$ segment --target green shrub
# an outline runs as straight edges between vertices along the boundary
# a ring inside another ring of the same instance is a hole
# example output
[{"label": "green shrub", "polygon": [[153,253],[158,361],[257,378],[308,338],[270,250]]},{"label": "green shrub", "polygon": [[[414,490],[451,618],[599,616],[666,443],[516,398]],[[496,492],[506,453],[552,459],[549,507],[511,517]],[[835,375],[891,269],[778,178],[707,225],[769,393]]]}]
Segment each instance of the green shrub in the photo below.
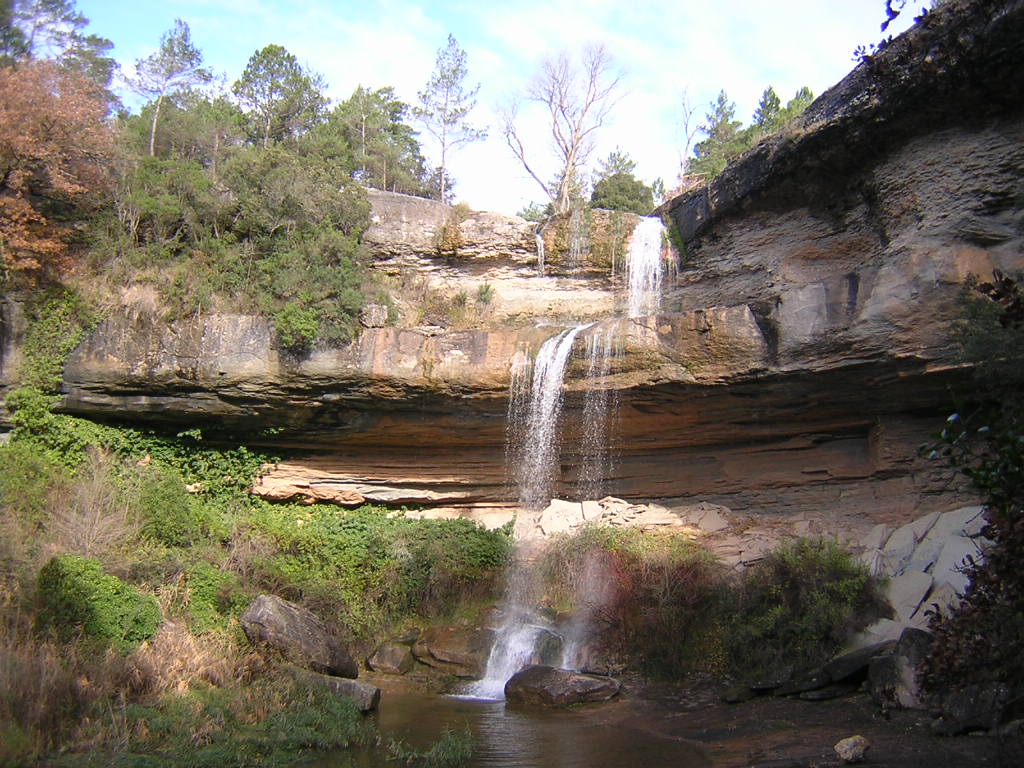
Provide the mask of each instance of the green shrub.
[{"label": "green shrub", "polygon": [[40,571],[38,582],[39,615],[38,622],[41,629],[54,629],[63,639],[70,639],[79,633],[122,650],[128,650],[156,633],[160,623],[160,611],[155,599],[109,574],[105,573],[97,560],[76,555],[60,555],[52,558]]},{"label": "green shrub", "polygon": [[852,632],[865,626],[883,611],[876,582],[862,565],[856,562],[834,539],[799,539],[779,546],[745,574],[735,596],[736,604],[728,636],[729,650],[735,666],[755,673],[785,666],[809,666],[825,660],[836,652]]},{"label": "green shrub", "polygon": [[297,352],[306,351],[311,347],[319,332],[319,325],[318,312],[314,309],[305,307],[294,301],[289,301],[272,315],[279,342],[283,348]]},{"label": "green shrub", "polygon": [[561,613],[601,595],[600,606],[595,605],[592,630],[608,650],[626,653],[647,674],[674,679],[692,671],[720,671],[724,661],[717,632],[725,573],[713,556],[686,536],[619,528],[587,526],[576,535],[555,540],[542,557],[541,566],[551,610]]},{"label": "green shrub", "polygon": [[191,496],[186,490],[180,475],[172,471],[151,471],[144,472],[139,486],[138,507],[142,533],[145,537],[168,546],[187,546],[198,540],[204,532],[201,517],[194,508]]},{"label": "green shrub", "polygon": [[217,568],[206,562],[201,561],[188,568],[187,579],[189,591],[188,613],[192,630],[196,635],[226,628],[228,617],[239,615],[251,600],[251,596],[242,591],[236,574]]},{"label": "green shrub", "polygon": [[281,590],[295,598],[316,601],[327,612],[334,611],[358,632],[378,629],[384,623],[412,614],[436,616],[452,611],[461,600],[489,595],[508,555],[510,544],[505,532],[485,530],[469,520],[422,520],[388,516],[384,510],[366,507],[345,511],[334,508],[256,504],[247,523],[273,541],[274,552],[257,563],[265,587]]}]

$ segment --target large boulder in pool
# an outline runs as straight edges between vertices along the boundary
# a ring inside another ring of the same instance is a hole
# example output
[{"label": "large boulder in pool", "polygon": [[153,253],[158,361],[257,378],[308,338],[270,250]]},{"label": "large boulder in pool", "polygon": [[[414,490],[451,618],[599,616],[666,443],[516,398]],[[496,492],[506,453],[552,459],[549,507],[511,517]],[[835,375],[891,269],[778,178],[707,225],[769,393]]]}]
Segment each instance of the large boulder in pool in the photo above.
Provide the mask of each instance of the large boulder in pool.
[{"label": "large boulder in pool", "polygon": [[543,707],[550,708],[567,707],[574,704],[606,701],[618,694],[621,686],[619,682],[611,678],[595,676],[543,665],[534,665],[525,668],[509,679],[504,688],[506,703],[515,706],[529,708]]},{"label": "large boulder in pool", "polygon": [[433,626],[423,632],[412,647],[412,652],[416,659],[426,665],[458,677],[478,679],[483,675],[494,639],[494,632],[488,629],[456,626]]},{"label": "large boulder in pool", "polygon": [[349,678],[358,678],[358,664],[326,625],[309,610],[274,595],[261,595],[254,600],[240,618],[241,625],[250,642],[257,647],[264,646],[278,651],[291,662],[319,673]]}]

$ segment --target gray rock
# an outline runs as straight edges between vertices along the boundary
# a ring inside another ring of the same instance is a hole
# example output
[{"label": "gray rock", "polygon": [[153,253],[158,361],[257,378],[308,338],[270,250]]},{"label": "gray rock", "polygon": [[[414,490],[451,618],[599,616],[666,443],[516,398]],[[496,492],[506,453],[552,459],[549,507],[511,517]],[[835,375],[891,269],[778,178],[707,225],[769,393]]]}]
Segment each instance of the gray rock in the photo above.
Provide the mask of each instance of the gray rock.
[{"label": "gray rock", "polygon": [[548,666],[535,665],[527,667],[514,675],[505,685],[504,692],[508,704],[528,708],[563,708],[575,704],[607,701],[619,693],[621,686],[619,682],[611,678],[602,678]]},{"label": "gray rock", "polygon": [[336,637],[319,618],[304,608],[274,595],[261,595],[254,600],[240,618],[241,625],[250,642],[257,646],[266,646],[281,652],[289,661],[317,672],[351,678],[358,678],[358,665]]},{"label": "gray rock", "polygon": [[345,697],[351,699],[362,712],[369,712],[377,709],[381,695],[381,690],[377,687],[365,682],[356,680],[307,672],[304,673],[303,679],[327,689],[337,696]]},{"label": "gray rock", "polygon": [[893,708],[923,708],[924,698],[917,681],[917,673],[921,663],[933,644],[934,638],[929,632],[910,627],[904,630],[892,654],[875,658],[871,661],[868,674],[868,689],[873,700],[884,709]]},{"label": "gray rock", "polygon": [[976,540],[958,536],[952,536],[945,544],[940,555],[933,568],[933,577],[938,584],[945,582],[954,588],[958,593],[963,594],[969,580],[967,576],[963,571],[968,558],[981,562],[983,557]]},{"label": "gray rock", "polygon": [[868,666],[873,658],[890,652],[895,644],[891,641],[885,641],[851,651],[836,657],[823,666],[822,672],[829,677],[832,682],[842,682],[866,673]]},{"label": "gray rock", "polygon": [[410,671],[415,661],[409,646],[389,642],[381,644],[367,660],[368,665],[372,670],[388,674],[403,675]]},{"label": "gray rock", "polygon": [[868,534],[861,542],[861,546],[866,550],[878,550],[884,547],[892,530],[887,524],[879,524],[874,526]]},{"label": "gray rock", "polygon": [[853,763],[861,761],[870,747],[870,742],[864,737],[860,735],[856,735],[841,740],[834,746],[834,750],[837,756],[845,763]]}]

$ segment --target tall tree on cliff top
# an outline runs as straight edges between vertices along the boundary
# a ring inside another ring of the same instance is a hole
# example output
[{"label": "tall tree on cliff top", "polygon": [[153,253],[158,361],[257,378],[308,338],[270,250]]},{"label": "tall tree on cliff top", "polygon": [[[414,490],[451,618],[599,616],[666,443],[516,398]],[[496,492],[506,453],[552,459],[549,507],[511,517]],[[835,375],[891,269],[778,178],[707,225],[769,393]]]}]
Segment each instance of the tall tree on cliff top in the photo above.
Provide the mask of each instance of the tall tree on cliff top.
[{"label": "tall tree on cliff top", "polygon": [[329,122],[335,122],[352,150],[353,176],[366,186],[413,195],[426,196],[424,160],[414,130],[406,121],[408,105],[396,98],[393,89],[389,87],[373,90],[359,86],[347,100],[338,105],[329,118]]},{"label": "tall tree on cliff top", "polygon": [[202,66],[203,54],[192,44],[188,25],[180,19],[176,19],[173,28],[162,35],[158,50],[146,58],[136,61],[136,76],[130,80],[131,87],[137,92],[153,101],[154,105],[150,128],[149,145],[149,155],[154,157],[157,125],[163,100],[176,91],[209,82],[212,74]]},{"label": "tall tree on cliff top", "polygon": [[315,125],[322,117],[326,102],[322,92],[326,84],[321,76],[302,67],[295,56],[279,45],[271,44],[252,54],[241,76],[233,85],[233,92],[247,109],[252,138],[266,148],[272,143],[295,137]]},{"label": "tall tree on cliff top", "polygon": [[479,90],[479,84],[467,90],[464,82],[468,74],[465,51],[460,48],[455,38],[449,34],[446,46],[438,51],[435,68],[425,89],[417,94],[421,105],[413,109],[413,114],[440,144],[440,163],[438,168],[437,191],[438,199],[444,202],[450,202],[448,164],[447,159],[450,152],[466,144],[484,139],[487,134],[486,130],[474,127],[466,122],[466,118],[476,105],[476,96]]},{"label": "tall tree on cliff top", "polygon": [[742,150],[740,131],[742,122],[735,120],[735,104],[722,89],[706,117],[706,122],[700,127],[707,137],[694,146],[694,157],[689,166],[689,170],[694,173],[702,174],[709,178],[716,176],[724,169],[730,159]]},{"label": "tall tree on cliff top", "polygon": [[575,65],[564,52],[543,62],[541,70],[528,90],[527,98],[542,105],[548,110],[553,151],[559,164],[555,182],[547,182],[534,170],[516,124],[517,104],[510,105],[503,117],[503,130],[507,144],[532,178],[537,182],[552,201],[556,213],[567,213],[571,208],[573,191],[580,188],[580,173],[593,149],[595,136],[604,123],[614,105],[620,77],[613,71],[611,58],[604,46],[588,47],[583,54],[580,66]]}]

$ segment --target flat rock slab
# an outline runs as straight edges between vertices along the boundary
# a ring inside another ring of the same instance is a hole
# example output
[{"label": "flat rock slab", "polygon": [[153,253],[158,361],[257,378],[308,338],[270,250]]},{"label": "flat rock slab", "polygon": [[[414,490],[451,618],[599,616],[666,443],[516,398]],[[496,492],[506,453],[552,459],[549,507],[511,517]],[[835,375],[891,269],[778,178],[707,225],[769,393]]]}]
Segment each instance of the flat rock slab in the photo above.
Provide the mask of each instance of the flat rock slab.
[{"label": "flat rock slab", "polygon": [[621,685],[617,680],[578,673],[570,670],[540,665],[528,666],[514,675],[506,684],[504,690],[506,701],[509,705],[527,708],[563,708],[575,704],[607,701],[619,693]]},{"label": "flat rock slab", "polygon": [[274,595],[261,595],[254,600],[240,618],[240,623],[248,639],[256,646],[267,646],[281,653],[291,662],[319,673],[350,678],[358,677],[358,666],[352,657],[326,625],[309,610]]}]

